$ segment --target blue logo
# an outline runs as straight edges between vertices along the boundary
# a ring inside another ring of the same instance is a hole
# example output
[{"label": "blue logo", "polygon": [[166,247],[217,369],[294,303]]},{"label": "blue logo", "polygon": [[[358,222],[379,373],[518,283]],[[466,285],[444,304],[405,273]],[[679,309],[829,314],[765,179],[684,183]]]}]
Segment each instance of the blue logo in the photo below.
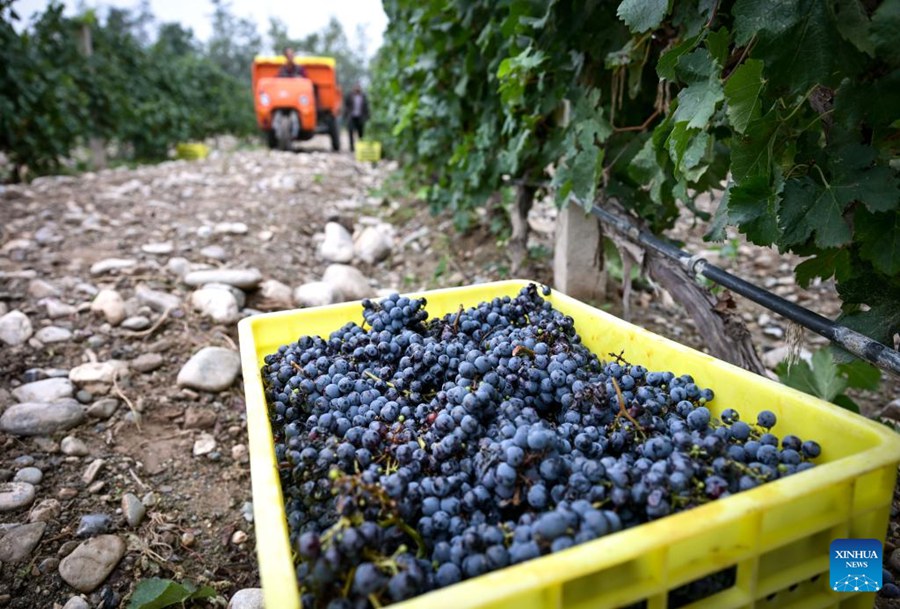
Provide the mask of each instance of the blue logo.
[{"label": "blue logo", "polygon": [[832,589],[837,592],[878,592],[882,586],[882,543],[875,539],[836,539],[831,542],[830,549],[830,581]]}]

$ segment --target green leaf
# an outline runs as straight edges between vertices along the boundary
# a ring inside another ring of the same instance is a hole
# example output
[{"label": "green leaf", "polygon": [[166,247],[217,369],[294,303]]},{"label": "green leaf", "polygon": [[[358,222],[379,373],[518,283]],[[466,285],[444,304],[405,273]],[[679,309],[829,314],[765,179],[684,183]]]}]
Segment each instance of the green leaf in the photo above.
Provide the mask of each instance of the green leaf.
[{"label": "green leaf", "polygon": [[140,581],[136,586],[129,605],[129,609],[163,609],[182,602],[191,596],[192,591],[180,584],[168,579],[152,578]]},{"label": "green leaf", "polygon": [[746,135],[734,135],[731,139],[731,171],[735,180],[739,181],[754,175],[761,175],[767,178],[771,175],[773,150],[778,130],[774,111],[771,111],[759,119],[751,121],[746,130]]},{"label": "green leaf", "polygon": [[845,394],[840,394],[833,399],[831,402],[845,409],[855,413],[860,413],[860,409],[857,403],[851,398]]},{"label": "green leaf", "polygon": [[860,209],[854,216],[857,241],[862,243],[859,254],[864,258],[872,262],[876,269],[890,276],[900,273],[900,213],[894,212],[872,214]]},{"label": "green leaf", "polygon": [[658,27],[666,15],[668,8],[668,0],[623,0],[617,10],[617,15],[629,28],[634,33],[641,33]]},{"label": "green leaf", "polygon": [[673,117],[675,124],[686,120],[688,128],[702,129],[706,127],[715,111],[717,104],[725,98],[721,83],[717,80],[712,79],[707,81],[695,83],[680,91],[678,97],[678,105]]},{"label": "green leaf", "polygon": [[658,60],[656,70],[658,76],[662,79],[672,81],[676,80],[676,67],[681,57],[686,54],[692,51],[700,39],[700,35],[687,38],[663,53]]},{"label": "green leaf", "polygon": [[718,69],[712,57],[707,49],[703,48],[698,48],[690,52],[684,54],[679,57],[675,66],[675,73],[678,79],[688,84],[699,83],[704,83],[718,76]]},{"label": "green leaf", "polygon": [[822,248],[838,247],[846,243],[851,239],[850,229],[843,217],[845,205],[837,197],[835,191],[830,185],[824,187],[807,176],[799,179],[789,181],[785,187],[780,222],[784,237],[782,241],[784,245],[803,243],[814,231],[816,245]]},{"label": "green leaf", "polygon": [[732,185],[729,189],[728,217],[731,222],[737,224],[741,230],[751,242],[757,245],[769,245],[776,241],[780,235],[777,218],[779,205],[778,194],[772,187],[765,178],[757,175],[738,184]]},{"label": "green leaf", "polygon": [[900,63],[900,46],[897,42],[900,38],[900,3],[895,0],[888,0],[881,3],[873,15],[870,26],[870,36],[878,56],[884,58],[890,65],[897,67]]},{"label": "green leaf", "polygon": [[737,0],[732,10],[734,21],[735,41],[738,46],[743,46],[759,31],[777,34],[785,31],[797,23],[799,19],[799,4],[797,0]]},{"label": "green leaf", "polygon": [[875,56],[875,46],[869,35],[870,22],[865,9],[859,0],[837,0],[834,7],[836,27],[843,37],[861,51],[871,56]]},{"label": "green leaf", "polygon": [[716,31],[708,33],[706,41],[707,47],[712,57],[720,67],[724,67],[728,57],[730,42],[730,32],[724,27]]},{"label": "green leaf", "polygon": [[708,230],[704,237],[704,241],[723,242],[727,236],[725,229],[729,222],[728,214],[729,194],[730,187],[724,193],[711,222]]},{"label": "green leaf", "polygon": [[788,371],[787,364],[783,362],[776,367],[776,373],[784,384],[830,402],[847,388],[847,381],[841,376],[829,348],[824,348],[815,352],[812,357],[812,366],[802,360],[795,363]]},{"label": "green leaf", "polygon": [[640,151],[634,156],[628,168],[628,175],[639,184],[648,189],[651,200],[658,204],[662,204],[661,188],[667,177],[657,159],[656,152],[652,139],[647,139]]},{"label": "green leaf", "polygon": [[839,279],[850,275],[850,254],[846,248],[821,250],[816,256],[802,262],[795,267],[795,276],[800,286],[804,288],[808,287],[812,279],[817,277],[825,279],[835,276]]},{"label": "green leaf", "polygon": [[762,74],[764,62],[756,59],[749,59],[732,73],[725,84],[724,91],[727,102],[726,113],[735,131],[741,134],[745,133],[749,123],[760,116],[760,93],[764,85]]},{"label": "green leaf", "polygon": [[877,390],[881,380],[881,374],[878,368],[862,360],[856,360],[849,363],[839,365],[839,369],[847,378],[848,387],[872,391]]}]

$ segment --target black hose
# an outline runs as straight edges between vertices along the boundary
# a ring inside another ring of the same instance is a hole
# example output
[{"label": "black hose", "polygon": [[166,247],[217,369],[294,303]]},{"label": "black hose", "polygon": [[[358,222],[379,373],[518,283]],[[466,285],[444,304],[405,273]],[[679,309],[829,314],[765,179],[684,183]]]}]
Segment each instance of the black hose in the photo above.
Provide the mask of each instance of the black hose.
[{"label": "black hose", "polygon": [[[604,223],[654,251],[677,261],[693,274],[702,276],[769,309],[790,320],[801,325],[826,338],[842,348],[884,370],[900,376],[900,353],[856,331],[839,324],[731,274],[700,257],[693,256],[672,244],[595,205],[590,212]],[[580,207],[580,202],[573,199]]]}]

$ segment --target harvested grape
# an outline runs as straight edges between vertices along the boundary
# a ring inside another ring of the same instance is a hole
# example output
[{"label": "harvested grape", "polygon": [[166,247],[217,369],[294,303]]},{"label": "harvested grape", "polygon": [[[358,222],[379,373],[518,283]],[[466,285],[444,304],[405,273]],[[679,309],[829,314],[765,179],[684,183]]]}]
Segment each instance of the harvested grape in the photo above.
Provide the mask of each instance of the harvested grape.
[{"label": "harvested grape", "polygon": [[733,405],[715,419],[714,394],[686,375],[650,370],[619,355],[605,362],[583,345],[571,318],[554,309],[533,283],[514,297],[502,297],[429,320],[425,300],[394,295],[379,302],[363,301],[362,324],[349,323],[327,337],[305,336],[267,356],[262,370],[298,578],[306,607],[367,607],[402,600],[691,508],[809,468],[822,451],[816,442],[774,436],[775,414],[761,411],[755,425],[744,422]]}]

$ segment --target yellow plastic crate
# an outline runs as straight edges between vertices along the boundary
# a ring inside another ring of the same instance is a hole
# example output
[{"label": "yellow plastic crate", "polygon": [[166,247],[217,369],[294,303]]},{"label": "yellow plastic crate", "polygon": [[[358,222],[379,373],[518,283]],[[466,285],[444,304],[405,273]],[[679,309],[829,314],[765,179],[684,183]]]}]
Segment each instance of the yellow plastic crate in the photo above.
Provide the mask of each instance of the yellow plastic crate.
[{"label": "yellow plastic crate", "polygon": [[209,153],[209,148],[205,144],[193,142],[189,142],[187,143],[180,143],[176,145],[176,158],[186,160],[198,160],[205,159]]},{"label": "yellow plastic crate", "polygon": [[378,162],[381,158],[381,143],[377,141],[361,140],[356,142],[355,147],[355,157],[357,161],[366,162]]},{"label": "yellow plastic crate", "polygon": [[[745,420],[755,420],[758,411],[769,408],[778,416],[777,435],[791,434],[818,441],[823,448],[817,467],[782,480],[550,555],[478,577],[395,605],[396,609],[501,609],[591,609],[623,607],[644,600],[648,609],[666,609],[669,590],[727,567],[736,567],[736,585],[689,606],[693,608],[871,608],[875,593],[836,593],[829,590],[829,543],[836,538],[885,538],[900,453],[900,436],[867,419],[654,334],[554,291],[548,298],[556,308],[572,317],[585,345],[604,358],[623,349],[625,359],[658,370],[692,374],[698,384],[716,391],[710,407],[716,416],[726,407],[735,407]],[[267,609],[299,609],[300,603],[260,370],[265,356],[303,335],[326,335],[351,320],[361,319],[359,302],[259,315],[240,321],[239,332],[249,432],[253,498],[260,575]],[[432,318],[503,295],[515,295],[528,281],[506,281],[424,293]]]}]

